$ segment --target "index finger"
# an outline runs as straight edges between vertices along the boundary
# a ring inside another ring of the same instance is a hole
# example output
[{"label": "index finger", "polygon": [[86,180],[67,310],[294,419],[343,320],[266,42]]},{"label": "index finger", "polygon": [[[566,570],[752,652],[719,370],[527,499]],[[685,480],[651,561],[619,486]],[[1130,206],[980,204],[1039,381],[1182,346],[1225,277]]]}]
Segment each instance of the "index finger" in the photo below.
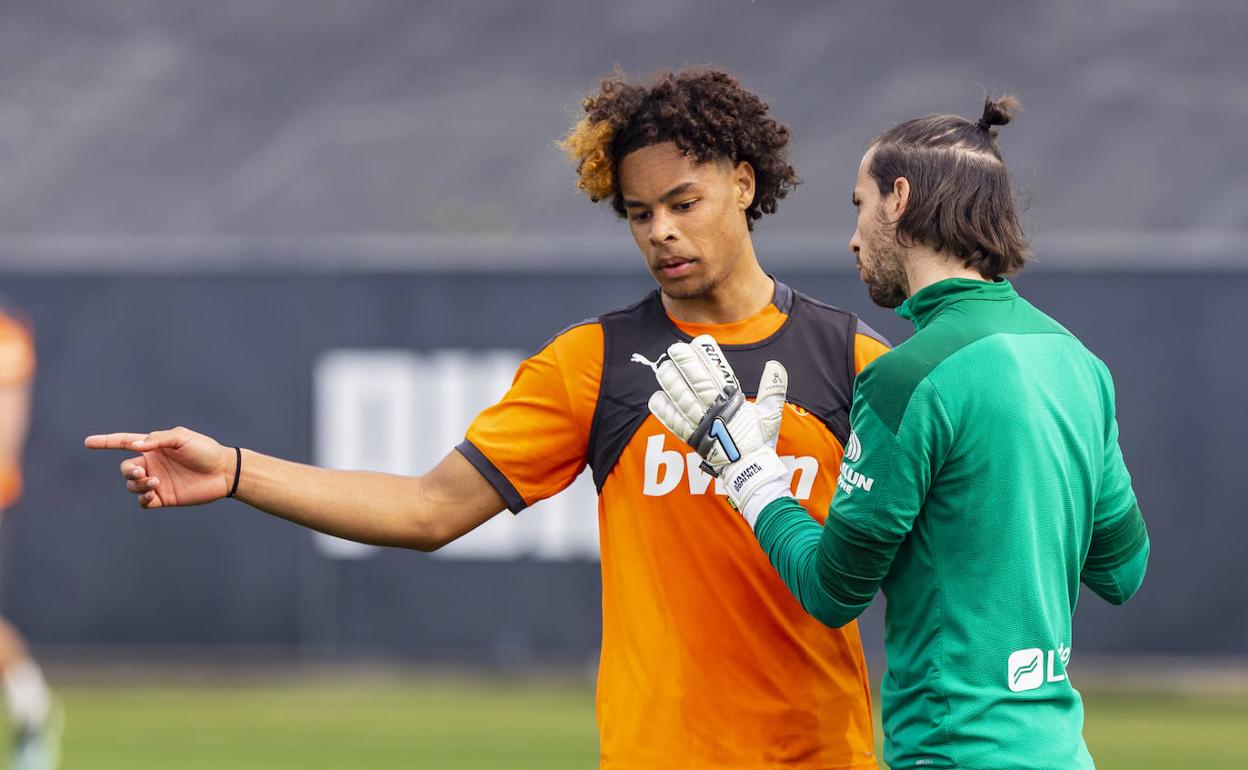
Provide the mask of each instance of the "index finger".
[{"label": "index finger", "polygon": [[735,385],[740,390],[740,384],[726,357],[717,342],[711,335],[704,334],[696,337],[689,343],[690,347],[696,354],[708,371],[719,377],[722,386]]},{"label": "index finger", "polygon": [[132,445],[136,442],[147,437],[147,433],[112,433],[110,434],[99,434],[87,436],[84,441],[84,447],[92,449],[112,449],[123,450],[132,449]]},{"label": "index finger", "polygon": [[700,354],[690,343],[677,343],[668,348],[668,357],[674,368],[685,381],[704,411],[709,407],[722,392],[727,377],[707,363],[706,357]]}]

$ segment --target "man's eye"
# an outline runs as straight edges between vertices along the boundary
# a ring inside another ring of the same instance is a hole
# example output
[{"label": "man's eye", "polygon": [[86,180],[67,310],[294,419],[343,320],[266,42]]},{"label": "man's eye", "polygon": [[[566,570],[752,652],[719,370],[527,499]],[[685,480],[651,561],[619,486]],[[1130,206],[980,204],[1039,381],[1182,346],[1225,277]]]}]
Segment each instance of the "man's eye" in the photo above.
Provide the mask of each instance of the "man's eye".
[{"label": "man's eye", "polygon": [[694,206],[697,201],[695,200],[691,200],[689,201],[685,201],[677,204],[673,207],[679,211],[688,211]]},{"label": "man's eye", "polygon": [[638,222],[647,220],[651,214],[648,212],[638,212],[631,215],[630,218],[633,221]]}]

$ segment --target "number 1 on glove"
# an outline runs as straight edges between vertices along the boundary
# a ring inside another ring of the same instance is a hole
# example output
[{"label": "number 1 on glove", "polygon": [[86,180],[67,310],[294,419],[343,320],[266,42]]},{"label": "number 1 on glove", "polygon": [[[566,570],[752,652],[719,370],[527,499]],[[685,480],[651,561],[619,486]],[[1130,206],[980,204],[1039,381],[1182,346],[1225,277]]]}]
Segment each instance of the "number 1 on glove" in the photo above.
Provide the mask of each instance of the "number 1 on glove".
[{"label": "number 1 on glove", "polygon": [[649,400],[650,411],[673,433],[694,448],[703,459],[703,469],[723,480],[730,501],[753,525],[759,512],[771,501],[790,494],[788,484],[789,471],[775,451],[787,390],[787,372],[778,361],[768,361],[765,366],[755,402],[745,401],[739,382],[718,345],[710,335],[702,335],[687,343],[676,343],[669,347],[667,357],[655,370],[661,390],[655,392]]},{"label": "number 1 on glove", "polygon": [[708,435],[719,442],[729,462],[735,462],[739,460],[741,456],[739,451],[736,446],[722,419],[717,417],[712,422]]}]

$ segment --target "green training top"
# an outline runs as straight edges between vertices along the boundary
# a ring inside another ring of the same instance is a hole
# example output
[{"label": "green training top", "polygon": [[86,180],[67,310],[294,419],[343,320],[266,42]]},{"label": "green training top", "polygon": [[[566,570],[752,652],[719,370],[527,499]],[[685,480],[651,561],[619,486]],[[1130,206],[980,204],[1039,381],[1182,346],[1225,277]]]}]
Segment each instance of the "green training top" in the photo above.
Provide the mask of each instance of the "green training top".
[{"label": "green training top", "polygon": [[830,625],[841,626],[860,614],[880,587],[886,596],[885,639],[888,666],[881,687],[886,759],[891,768],[1077,770],[1094,767],[1082,738],[1082,700],[1065,673],[1072,646],[1071,623],[1081,581],[1115,605],[1124,602],[1140,587],[1148,555],[1148,539],[1118,443],[1112,382],[1107,368],[1070,333],[1018,295],[1010,283],[949,279],[917,292],[897,310],[916,325],[916,335],[863,370],[857,381],[851,416],[852,430],[827,523],[822,528],[789,496],[767,505],[756,523],[757,537],[780,575],[808,612]]}]

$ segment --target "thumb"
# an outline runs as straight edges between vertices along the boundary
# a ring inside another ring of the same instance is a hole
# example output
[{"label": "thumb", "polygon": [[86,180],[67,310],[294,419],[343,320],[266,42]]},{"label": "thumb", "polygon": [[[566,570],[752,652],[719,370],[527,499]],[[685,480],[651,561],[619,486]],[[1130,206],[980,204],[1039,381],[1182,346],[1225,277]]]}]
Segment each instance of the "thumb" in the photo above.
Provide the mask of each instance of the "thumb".
[{"label": "thumb", "polygon": [[771,360],[766,363],[761,378],[755,405],[762,426],[764,438],[768,444],[774,446],[777,440],[786,400],[788,379],[787,371],[779,361]]},{"label": "thumb", "polygon": [[683,441],[687,443],[693,434],[695,427],[665,391],[660,390],[653,393],[649,400],[648,405],[650,412],[672,433]]}]

